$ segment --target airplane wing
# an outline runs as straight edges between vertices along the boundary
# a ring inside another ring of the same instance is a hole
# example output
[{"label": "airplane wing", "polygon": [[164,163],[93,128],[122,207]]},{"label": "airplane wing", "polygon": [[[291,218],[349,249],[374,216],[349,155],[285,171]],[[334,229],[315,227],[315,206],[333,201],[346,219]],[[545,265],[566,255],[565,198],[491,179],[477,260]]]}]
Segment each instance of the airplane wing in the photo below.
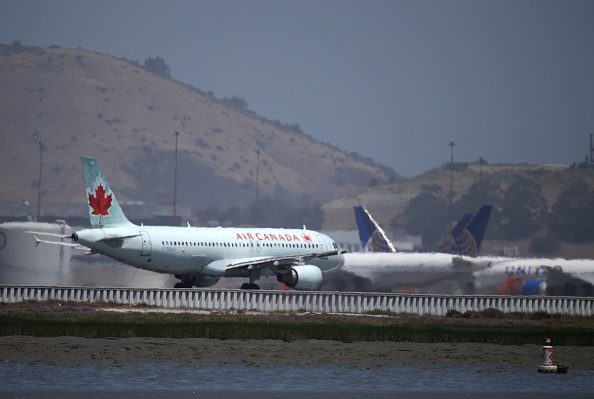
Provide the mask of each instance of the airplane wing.
[{"label": "airplane wing", "polygon": [[273,269],[284,266],[289,266],[303,264],[311,259],[322,258],[340,254],[339,250],[334,250],[322,253],[299,254],[284,256],[277,256],[259,257],[240,259],[234,259],[231,263],[227,264],[226,268],[229,269],[254,268],[258,268],[258,269],[266,267]]},{"label": "airplane wing", "polygon": [[491,262],[485,261],[475,258],[470,259],[467,257],[465,258],[461,256],[454,256],[452,259],[452,268],[456,273],[463,274],[469,274],[489,268],[492,266]]}]

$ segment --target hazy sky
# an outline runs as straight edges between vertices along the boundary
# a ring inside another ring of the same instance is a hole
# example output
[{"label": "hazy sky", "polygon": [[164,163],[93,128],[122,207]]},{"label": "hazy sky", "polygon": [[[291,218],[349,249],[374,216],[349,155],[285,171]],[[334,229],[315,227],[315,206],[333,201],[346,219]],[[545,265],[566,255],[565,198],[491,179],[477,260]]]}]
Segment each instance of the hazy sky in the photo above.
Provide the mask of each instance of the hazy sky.
[{"label": "hazy sky", "polygon": [[356,151],[389,166],[404,176],[412,176],[450,160],[448,141],[456,141],[455,160],[476,161],[480,155],[491,163],[522,163],[566,164],[583,160],[588,151],[589,134],[594,132],[594,1],[477,1],[348,1],[344,0],[202,1],[110,1],[0,0],[0,42],[9,44],[18,39],[25,45],[77,47],[142,62],[150,56],[163,56],[174,78],[221,97],[239,96],[248,102],[249,108],[270,119],[289,124],[299,124],[305,133],[347,151]]}]

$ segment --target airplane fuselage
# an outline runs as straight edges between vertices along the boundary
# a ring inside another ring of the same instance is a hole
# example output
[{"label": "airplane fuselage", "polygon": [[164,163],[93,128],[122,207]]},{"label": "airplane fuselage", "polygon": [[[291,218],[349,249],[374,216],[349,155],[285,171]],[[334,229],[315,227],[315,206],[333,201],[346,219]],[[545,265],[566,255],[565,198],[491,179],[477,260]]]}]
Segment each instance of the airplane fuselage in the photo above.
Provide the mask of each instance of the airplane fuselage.
[{"label": "airplane fuselage", "polygon": [[[221,277],[245,277],[250,273],[248,268],[228,268],[230,262],[239,261],[247,262],[264,258],[292,255],[322,254],[337,249],[336,244],[327,236],[310,230],[253,228],[212,228],[149,226],[128,226],[120,227],[81,230],[75,233],[77,242],[95,251],[132,266],[156,272],[182,275],[186,274]],[[324,257],[311,259],[307,263],[319,267],[323,273],[341,267],[344,262],[343,255],[332,255]],[[274,271],[269,268],[262,268],[261,275],[275,275]]]},{"label": "airplane fuselage", "polygon": [[407,253],[403,252],[389,253],[350,253],[345,255],[345,264],[343,270],[366,278],[374,284],[386,287],[404,286],[414,288],[422,288],[449,279],[469,275],[478,270],[488,267],[484,262],[479,261],[475,258],[458,255],[439,253]]},{"label": "airplane fuselage", "polygon": [[536,295],[568,295],[589,296],[594,294],[594,261],[589,259],[532,258],[482,257],[493,266],[475,273],[476,294]]}]

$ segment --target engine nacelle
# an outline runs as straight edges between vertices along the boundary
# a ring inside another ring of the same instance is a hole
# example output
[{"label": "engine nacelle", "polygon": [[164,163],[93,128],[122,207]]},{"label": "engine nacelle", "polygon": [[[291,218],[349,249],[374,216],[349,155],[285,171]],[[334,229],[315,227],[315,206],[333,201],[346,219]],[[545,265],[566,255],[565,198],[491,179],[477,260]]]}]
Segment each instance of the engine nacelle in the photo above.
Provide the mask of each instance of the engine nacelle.
[{"label": "engine nacelle", "polygon": [[522,286],[521,295],[546,295],[546,289],[547,285],[546,282],[532,279],[526,280]]},{"label": "engine nacelle", "polygon": [[277,276],[277,280],[283,283],[289,287],[298,290],[314,290],[318,288],[322,281],[322,273],[319,267],[311,265],[303,265],[301,266],[293,266],[287,273],[279,274]]},{"label": "engine nacelle", "polygon": [[195,280],[192,284],[195,287],[201,288],[210,287],[214,285],[219,281],[220,277],[201,276],[197,276]]}]

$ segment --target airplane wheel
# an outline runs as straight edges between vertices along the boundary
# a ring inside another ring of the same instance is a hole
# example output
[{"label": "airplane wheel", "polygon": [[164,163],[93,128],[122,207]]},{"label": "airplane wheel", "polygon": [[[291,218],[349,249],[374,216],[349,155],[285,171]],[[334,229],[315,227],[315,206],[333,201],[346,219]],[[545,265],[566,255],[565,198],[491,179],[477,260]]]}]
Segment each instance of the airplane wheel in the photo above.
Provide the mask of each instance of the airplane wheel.
[{"label": "airplane wheel", "polygon": [[241,289],[250,290],[258,290],[261,288],[256,284],[244,283],[241,285]]},{"label": "airplane wheel", "polygon": [[196,278],[195,276],[190,276],[176,275],[175,277],[181,280],[181,281],[176,283],[173,288],[192,288]]}]

